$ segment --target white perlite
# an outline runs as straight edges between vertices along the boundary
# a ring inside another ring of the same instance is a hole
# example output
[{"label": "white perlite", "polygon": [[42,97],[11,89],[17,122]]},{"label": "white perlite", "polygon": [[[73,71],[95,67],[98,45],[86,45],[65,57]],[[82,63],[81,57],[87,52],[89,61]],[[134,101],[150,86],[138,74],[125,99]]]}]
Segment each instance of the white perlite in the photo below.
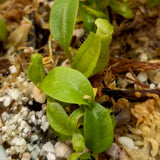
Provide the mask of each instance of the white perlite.
[{"label": "white perlite", "polygon": [[31,157],[34,159],[36,159],[40,153],[41,150],[40,149],[36,144],[35,147],[33,151],[31,153]]},{"label": "white perlite", "polygon": [[[135,78],[133,76],[130,72],[127,72],[125,76],[128,78],[127,81],[129,83],[134,83]],[[133,81],[132,82],[132,80],[133,80]]]},{"label": "white perlite", "polygon": [[50,151],[47,155],[47,160],[56,160],[56,156],[52,153]]},{"label": "white perlite", "polygon": [[17,73],[17,68],[13,65],[9,67],[10,73],[15,74],[13,73]]},{"label": "white perlite", "polygon": [[30,153],[26,152],[25,151],[22,155],[22,159],[20,160],[30,160],[31,158],[31,157]]},{"label": "white perlite", "polygon": [[137,77],[140,82],[144,82],[147,81],[147,73],[145,72],[139,72],[137,76]]},{"label": "white perlite", "polygon": [[45,143],[42,147],[42,151],[47,152],[49,152],[54,153],[55,151],[52,143],[50,142]]},{"label": "white perlite", "polygon": [[11,145],[15,145],[22,146],[26,145],[26,142],[23,138],[19,137],[20,138],[16,137],[13,139],[12,138]]},{"label": "white perlite", "polygon": [[7,158],[4,150],[2,146],[0,144],[0,159],[3,160],[7,160]]},{"label": "white perlite", "polygon": [[39,140],[38,139],[38,135],[32,135],[30,139],[32,142]]}]

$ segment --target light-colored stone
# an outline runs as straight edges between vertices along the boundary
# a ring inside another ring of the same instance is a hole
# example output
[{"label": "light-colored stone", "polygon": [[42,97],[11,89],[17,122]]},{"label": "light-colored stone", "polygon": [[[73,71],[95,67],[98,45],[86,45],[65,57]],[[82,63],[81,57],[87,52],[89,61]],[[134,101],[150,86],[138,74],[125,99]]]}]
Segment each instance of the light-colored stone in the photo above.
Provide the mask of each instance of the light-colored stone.
[{"label": "light-colored stone", "polygon": [[55,154],[49,152],[47,155],[47,160],[56,160],[56,158]]},{"label": "light-colored stone", "polygon": [[46,96],[41,90],[36,87],[34,87],[32,93],[33,91],[33,96],[36,102],[40,103],[44,103],[46,100]]},{"label": "light-colored stone", "polygon": [[38,139],[38,135],[32,135],[30,139],[32,142],[39,140]]},{"label": "light-colored stone", "polygon": [[11,103],[11,98],[8,96],[7,95],[4,99],[3,103],[4,107],[8,107]]},{"label": "light-colored stone", "polygon": [[55,146],[55,153],[56,157],[63,157],[68,159],[68,158],[73,152],[72,148],[68,145],[66,143],[58,142],[57,142]]},{"label": "light-colored stone", "polygon": [[4,149],[0,143],[0,159],[3,160],[7,160],[7,157],[5,153]]},{"label": "light-colored stone", "polygon": [[[134,83],[135,78],[133,76],[130,72],[127,72],[126,75],[127,79],[128,77],[127,82],[130,83]],[[131,80],[130,81],[130,79],[131,79]],[[133,80],[133,81],[132,82],[132,80]]]},{"label": "light-colored stone", "polygon": [[144,82],[147,81],[147,73],[145,72],[139,72],[137,76],[137,77],[140,82]]},{"label": "light-colored stone", "polygon": [[17,145],[21,146],[26,144],[26,142],[23,138],[19,137],[15,137],[13,140],[12,138],[11,145]]},{"label": "light-colored stone", "polygon": [[54,149],[53,144],[50,142],[45,143],[42,147],[42,151],[47,152],[55,153],[53,152],[55,152]]},{"label": "light-colored stone", "polygon": [[17,73],[17,68],[13,65],[9,67],[10,73],[15,74],[13,73]]},{"label": "light-colored stone", "polygon": [[31,157],[30,153],[26,152],[25,151],[22,155],[22,159],[20,160],[30,160],[31,158]]},{"label": "light-colored stone", "polygon": [[36,145],[35,144],[35,148],[31,153],[31,157],[34,159],[36,159],[40,153],[40,148]]}]

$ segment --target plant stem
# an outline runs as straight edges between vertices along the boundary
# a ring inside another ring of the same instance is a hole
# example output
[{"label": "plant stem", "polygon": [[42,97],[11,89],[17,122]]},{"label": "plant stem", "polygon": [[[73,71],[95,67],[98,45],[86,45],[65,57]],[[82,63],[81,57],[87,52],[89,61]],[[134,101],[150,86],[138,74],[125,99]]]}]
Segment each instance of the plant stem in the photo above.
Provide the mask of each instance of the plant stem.
[{"label": "plant stem", "polygon": [[93,155],[95,158],[95,160],[98,160],[98,154],[93,154]]},{"label": "plant stem", "polygon": [[71,54],[67,48],[66,52],[67,58],[68,58],[70,62],[72,62],[72,58]]}]

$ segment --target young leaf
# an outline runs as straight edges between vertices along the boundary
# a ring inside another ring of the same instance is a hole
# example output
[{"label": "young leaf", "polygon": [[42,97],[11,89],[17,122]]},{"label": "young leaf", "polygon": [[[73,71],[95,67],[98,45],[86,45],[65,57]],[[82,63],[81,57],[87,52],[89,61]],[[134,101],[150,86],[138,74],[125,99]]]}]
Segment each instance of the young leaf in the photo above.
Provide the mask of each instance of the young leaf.
[{"label": "young leaf", "polygon": [[68,57],[71,61],[71,56],[68,52],[68,50],[72,36],[74,28],[75,22],[76,22],[76,18],[78,10],[79,0],[56,0],[53,5],[51,10],[50,17],[50,29],[52,34],[55,39],[59,44],[65,51],[68,55]]},{"label": "young leaf", "polygon": [[124,3],[117,0],[109,0],[109,6],[116,12],[126,18],[132,18],[133,17],[133,13],[131,9],[129,8],[129,4],[126,2]]},{"label": "young leaf", "polygon": [[99,18],[95,21],[95,23],[97,27],[96,35],[100,37],[101,41],[101,52],[99,58],[97,62],[97,64],[92,74],[93,75],[101,71],[107,64],[109,60],[109,46],[111,42],[113,30],[113,26],[105,19]]},{"label": "young leaf", "polygon": [[77,153],[72,153],[70,157],[69,156],[68,160],[79,160],[79,154]]},{"label": "young leaf", "polygon": [[76,131],[77,130],[79,126],[78,125],[78,121],[83,115],[84,117],[84,113],[82,109],[83,108],[79,108],[75,110],[74,110],[69,117],[68,122],[68,126],[71,130]]},{"label": "young leaf", "polygon": [[5,23],[0,17],[0,41],[3,40],[1,41],[5,41],[7,37],[7,28]]},{"label": "young leaf", "polygon": [[47,105],[47,109],[46,112],[47,118],[49,122],[49,123],[54,130],[59,133],[63,135],[68,136],[72,135],[72,131],[67,128],[68,115],[67,114],[63,108],[59,103],[53,102],[48,101]]},{"label": "young leaf", "polygon": [[45,75],[45,71],[42,61],[42,56],[40,54],[36,53],[37,54],[33,54],[31,57],[31,63],[28,68],[27,73],[29,79],[38,87],[39,87],[39,83],[44,79]]},{"label": "young leaf", "polygon": [[74,133],[72,137],[72,139],[73,149],[77,152],[83,152],[83,151],[85,148],[85,144],[83,135],[79,132],[78,133]]},{"label": "young leaf", "polygon": [[92,160],[91,155],[90,153],[86,152],[80,155],[80,160]]},{"label": "young leaf", "polygon": [[97,18],[107,18],[107,16],[102,12],[91,8],[87,6],[84,6],[86,10],[86,11],[88,14]]},{"label": "young leaf", "polygon": [[95,34],[91,32],[85,42],[82,44],[75,57],[72,64],[72,68],[73,68],[80,71],[82,73],[87,77],[89,77],[92,73],[95,67],[99,57],[101,46],[101,39]]},{"label": "young leaf", "polygon": [[90,83],[86,77],[78,71],[75,70],[71,68],[65,67],[56,67],[50,72],[49,73],[42,82],[41,84],[41,88],[44,93],[55,99],[68,103],[84,104],[88,105],[94,101],[94,96],[93,89]]},{"label": "young leaf", "polygon": [[79,6],[80,14],[82,18],[84,24],[85,30],[88,34],[90,31],[93,31],[94,25],[94,21],[95,21],[93,17],[94,16],[89,15],[89,13],[87,13],[86,9],[84,7],[83,3],[80,2]]},{"label": "young leaf", "polygon": [[84,124],[84,129],[85,143],[88,148],[96,154],[97,154],[106,150],[112,145],[113,139],[113,129],[112,120],[110,116],[110,111],[106,110],[104,107],[97,103],[95,103],[90,109],[88,108],[85,109]]},{"label": "young leaf", "polygon": [[147,4],[151,7],[155,7],[159,2],[160,4],[160,0],[147,0]]},{"label": "young leaf", "polygon": [[101,1],[103,0],[98,0],[98,3],[96,5],[96,9],[100,11],[104,10],[108,5],[108,1],[110,0],[105,0]]}]

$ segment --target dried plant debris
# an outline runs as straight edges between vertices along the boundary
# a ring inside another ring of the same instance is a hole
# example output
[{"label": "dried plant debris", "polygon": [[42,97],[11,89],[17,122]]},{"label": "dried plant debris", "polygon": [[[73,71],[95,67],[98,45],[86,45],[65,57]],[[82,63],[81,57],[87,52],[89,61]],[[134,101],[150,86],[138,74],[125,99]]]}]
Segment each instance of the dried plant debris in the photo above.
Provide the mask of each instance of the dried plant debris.
[{"label": "dried plant debris", "polygon": [[[159,11],[160,5],[159,5],[154,8],[149,8],[146,4],[142,4],[139,0],[133,2],[134,7],[136,12],[134,17],[130,20],[125,22],[121,21],[119,26],[118,22],[113,20],[114,24],[117,28],[115,33],[113,36],[113,40],[110,49],[110,54],[113,56],[117,56],[121,57],[121,56],[125,57],[136,58],[142,55],[142,54],[146,54],[149,58],[146,60],[159,56],[160,41],[159,40],[159,16],[160,18]],[[119,28],[117,27],[120,26]]]},{"label": "dried plant debris", "polygon": [[125,98],[132,102],[146,101],[149,98],[153,98],[149,95],[151,94],[158,95],[160,95],[160,89],[156,89],[144,90],[126,90],[114,89],[106,88],[102,88],[102,92],[107,95],[115,99],[116,100],[118,100],[120,98]]},{"label": "dried plant debris", "polygon": [[135,71],[142,71],[155,70],[160,69],[160,63],[142,62],[136,60],[136,59],[119,58],[113,57],[115,58],[111,58],[109,63],[108,66],[109,70],[111,70],[113,74],[116,74],[129,72],[129,68],[130,69],[134,72]]},{"label": "dried plant debris", "polygon": [[126,152],[128,157],[127,159],[138,159],[136,160],[144,159],[146,160],[151,159],[155,160],[160,158],[159,147],[160,138],[159,126],[160,128],[159,122],[160,118],[159,107],[159,96],[158,99],[150,99],[144,102],[135,104],[131,110],[131,112],[132,116],[136,118],[136,124],[133,128],[133,126],[129,126],[128,131],[129,132],[123,135],[125,137],[119,137],[118,140],[119,143]]}]

